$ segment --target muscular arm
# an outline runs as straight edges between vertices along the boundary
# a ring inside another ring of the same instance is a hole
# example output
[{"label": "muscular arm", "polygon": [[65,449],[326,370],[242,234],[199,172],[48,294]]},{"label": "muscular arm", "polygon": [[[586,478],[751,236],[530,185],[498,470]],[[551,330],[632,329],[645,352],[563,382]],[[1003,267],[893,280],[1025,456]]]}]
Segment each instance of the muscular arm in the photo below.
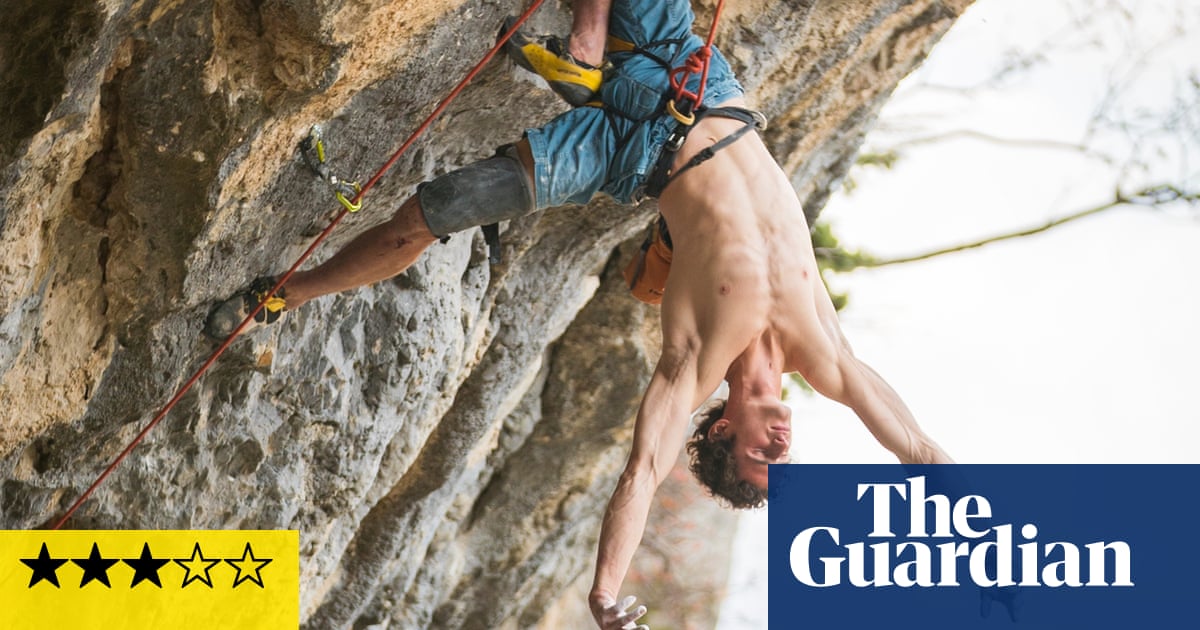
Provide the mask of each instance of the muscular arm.
[{"label": "muscular arm", "polygon": [[844,403],[852,408],[875,438],[904,464],[950,464],[955,462],[919,426],[911,412],[900,397],[882,377],[866,364],[846,352],[846,356],[840,360],[843,381],[847,383]]},{"label": "muscular arm", "polygon": [[594,582],[590,599],[594,609],[599,600],[606,598],[610,601],[615,599],[643,533],[653,497],[658,487],[672,467],[684,442],[690,414],[697,403],[696,361],[693,355],[675,351],[665,351],[659,362],[639,409],[630,457],[610,500],[603,520]]},{"label": "muscular arm", "polygon": [[821,394],[850,407],[880,444],[889,450],[904,464],[943,464],[954,462],[919,426],[912,413],[892,387],[874,370],[855,356],[842,333],[833,307],[822,285],[814,287],[814,302],[821,326],[806,337],[812,341],[808,347],[825,349],[806,354],[805,367],[801,371],[810,384]]},{"label": "muscular arm", "polygon": [[747,345],[750,328],[742,320],[745,303],[712,288],[711,270],[700,264],[680,264],[676,262],[670,275],[662,306],[663,352],[639,408],[629,460],[607,507],[602,525],[595,577],[589,602],[597,619],[605,629],[596,605],[602,601],[614,601],[642,537],[655,491],[675,464],[686,438],[690,415],[701,402],[717,388],[730,364]]}]

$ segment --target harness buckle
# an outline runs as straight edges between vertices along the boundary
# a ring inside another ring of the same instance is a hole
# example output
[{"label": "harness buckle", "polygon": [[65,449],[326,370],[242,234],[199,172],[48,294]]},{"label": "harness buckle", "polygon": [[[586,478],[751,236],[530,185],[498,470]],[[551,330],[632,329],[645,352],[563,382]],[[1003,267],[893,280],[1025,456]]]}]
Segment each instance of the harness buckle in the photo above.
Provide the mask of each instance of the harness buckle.
[{"label": "harness buckle", "polygon": [[664,144],[664,150],[673,153],[678,152],[686,139],[688,128],[683,126],[676,126],[671,132]]}]

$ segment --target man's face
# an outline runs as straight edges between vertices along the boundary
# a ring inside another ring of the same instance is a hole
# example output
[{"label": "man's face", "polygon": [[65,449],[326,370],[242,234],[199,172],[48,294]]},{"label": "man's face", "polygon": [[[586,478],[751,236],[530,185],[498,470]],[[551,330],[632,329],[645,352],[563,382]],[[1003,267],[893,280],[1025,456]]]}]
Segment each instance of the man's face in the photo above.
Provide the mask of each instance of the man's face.
[{"label": "man's face", "polygon": [[765,491],[768,481],[768,464],[788,463],[791,434],[791,410],[779,401],[768,401],[747,402],[740,410],[727,409],[725,414],[729,417],[718,420],[709,431],[709,438],[733,438],[733,457],[737,465],[738,476]]}]

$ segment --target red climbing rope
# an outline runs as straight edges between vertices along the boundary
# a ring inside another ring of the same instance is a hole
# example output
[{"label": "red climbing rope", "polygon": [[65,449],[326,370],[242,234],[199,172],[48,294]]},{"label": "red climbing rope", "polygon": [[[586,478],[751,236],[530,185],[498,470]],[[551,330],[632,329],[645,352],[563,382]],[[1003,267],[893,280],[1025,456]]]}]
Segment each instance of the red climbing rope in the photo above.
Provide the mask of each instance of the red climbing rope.
[{"label": "red climbing rope", "polygon": [[[695,111],[702,104],[712,51],[712,46],[725,0],[719,0],[715,9],[712,23],[705,44],[689,55],[682,65],[671,70],[669,74],[669,78],[674,97],[674,108],[686,116]],[[699,86],[695,93],[685,87],[693,74],[700,74]],[[690,105],[684,105],[685,101]]]},{"label": "red climbing rope", "polygon": [[[279,279],[264,300],[245,317],[242,321],[128,445],[75,501],[51,529],[60,529],[67,521],[146,436],[171,410],[209,369],[264,306],[267,300],[275,295],[351,210],[344,207],[303,253]],[[438,106],[401,145],[350,201],[350,205],[357,205],[395,163],[444,111],[519,28],[540,6],[544,0],[533,0],[529,6],[480,61],[475,65]]]}]

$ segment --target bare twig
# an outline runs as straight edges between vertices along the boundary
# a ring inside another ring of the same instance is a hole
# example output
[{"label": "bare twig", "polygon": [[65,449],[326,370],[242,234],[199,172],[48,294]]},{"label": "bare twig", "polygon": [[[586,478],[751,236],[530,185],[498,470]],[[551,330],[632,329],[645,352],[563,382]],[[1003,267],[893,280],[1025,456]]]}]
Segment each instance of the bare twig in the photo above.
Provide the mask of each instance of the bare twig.
[{"label": "bare twig", "polygon": [[955,139],[968,139],[995,144],[1020,148],[1047,149],[1075,152],[1111,165],[1116,163],[1115,159],[1084,144],[1041,138],[1014,138],[999,136],[971,129],[954,129],[899,141],[892,145],[889,150],[894,151],[909,147],[932,144]]},{"label": "bare twig", "polygon": [[1029,236],[1118,207],[1132,205],[1153,208],[1179,201],[1200,205],[1200,191],[1188,191],[1173,185],[1164,184],[1144,188],[1132,194],[1126,194],[1119,190],[1114,195],[1112,199],[1104,203],[1051,220],[1043,224],[985,238],[970,242],[913,255],[891,258],[877,258],[865,254],[848,252],[839,248],[818,247],[816,253],[818,258],[831,263],[835,271],[848,271],[861,268],[875,268],[925,260],[949,254],[978,248],[994,243]]}]

